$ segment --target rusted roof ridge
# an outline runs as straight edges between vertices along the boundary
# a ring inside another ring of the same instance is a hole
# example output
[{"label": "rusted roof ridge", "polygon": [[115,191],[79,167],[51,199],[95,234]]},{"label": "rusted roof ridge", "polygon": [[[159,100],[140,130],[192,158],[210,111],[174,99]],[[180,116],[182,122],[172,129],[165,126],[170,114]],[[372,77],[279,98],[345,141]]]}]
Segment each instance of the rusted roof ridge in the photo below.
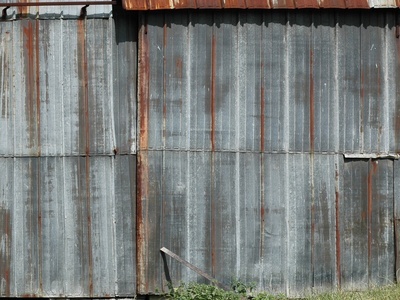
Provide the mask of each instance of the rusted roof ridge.
[{"label": "rusted roof ridge", "polygon": [[397,0],[123,0],[123,7],[127,10],[155,10],[178,9],[283,9],[324,8],[360,9],[381,8],[395,8],[400,7],[396,1]]}]

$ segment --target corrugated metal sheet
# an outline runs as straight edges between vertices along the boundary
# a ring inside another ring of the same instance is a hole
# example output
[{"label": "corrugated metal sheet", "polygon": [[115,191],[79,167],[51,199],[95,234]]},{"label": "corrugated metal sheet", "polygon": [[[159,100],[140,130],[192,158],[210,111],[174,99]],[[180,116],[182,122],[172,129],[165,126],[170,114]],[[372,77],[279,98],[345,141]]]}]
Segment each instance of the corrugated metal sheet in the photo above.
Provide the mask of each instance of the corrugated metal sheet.
[{"label": "corrugated metal sheet", "polygon": [[136,155],[136,124],[137,23],[135,18],[119,15],[118,20],[110,19],[56,20],[27,19],[0,23],[0,169],[3,175],[0,184],[0,297],[97,297],[136,296]]},{"label": "corrugated metal sheet", "polygon": [[396,8],[400,6],[399,2],[395,0],[352,0],[348,1],[340,0],[122,0],[123,7],[128,10],[154,10],[177,9],[260,9],[292,9],[315,8],[331,8],[354,9],[385,8]]},{"label": "corrugated metal sheet", "polygon": [[[37,6],[15,7],[10,7],[5,10],[7,20],[17,19],[21,17],[27,17],[45,19],[77,19],[81,14],[81,10],[82,6],[77,5],[73,5],[63,6],[55,4],[54,6]],[[86,8],[86,16],[89,18],[108,18],[112,16],[112,5],[91,5]],[[40,0],[35,1],[31,1],[27,0],[26,1],[8,0],[2,0],[3,3],[28,2],[40,2]],[[47,0],[42,2],[60,2],[56,0]],[[81,0],[71,0],[71,2],[75,1],[79,2]],[[2,10],[5,8],[1,8]]]},{"label": "corrugated metal sheet", "polygon": [[135,186],[136,160],[135,156],[118,156],[116,157],[63,157],[21,158],[0,158],[0,167],[3,175],[0,185],[0,202],[2,218],[0,260],[1,296],[24,297],[31,296],[42,297],[103,297],[119,295],[135,295]]},{"label": "corrugated metal sheet", "polygon": [[12,22],[2,22],[0,28],[0,84],[1,88],[0,101],[0,128],[0,156],[66,156],[88,154],[114,155],[116,153],[136,153],[136,40],[136,24],[123,18],[115,24],[113,19],[92,19],[75,21],[61,20],[24,20]]},{"label": "corrugated metal sheet", "polygon": [[141,138],[148,141],[140,149],[159,150],[199,150],[275,152],[358,153],[397,153],[399,148],[398,142],[397,107],[400,101],[396,95],[396,66],[398,41],[396,37],[395,12],[378,13],[310,11],[293,13],[251,12],[149,14],[147,24],[147,39],[141,47],[148,47],[149,64],[143,74],[148,95],[141,104],[148,115],[147,123],[142,125]]},{"label": "corrugated metal sheet", "polygon": [[[234,276],[245,282],[256,282],[259,289],[276,293],[283,292],[290,296],[302,296],[308,293],[336,289],[358,289],[394,281],[395,248],[393,219],[395,199],[393,181],[396,164],[391,160],[345,159],[342,153],[363,154],[398,154],[398,73],[398,35],[396,29],[397,11],[288,11],[282,12],[260,11],[186,11],[162,13],[153,12],[144,15],[139,36],[139,85],[138,216],[138,293],[151,293],[166,287],[159,248],[166,247],[228,285]],[[168,260],[173,282],[200,280],[197,275],[175,261]]]}]

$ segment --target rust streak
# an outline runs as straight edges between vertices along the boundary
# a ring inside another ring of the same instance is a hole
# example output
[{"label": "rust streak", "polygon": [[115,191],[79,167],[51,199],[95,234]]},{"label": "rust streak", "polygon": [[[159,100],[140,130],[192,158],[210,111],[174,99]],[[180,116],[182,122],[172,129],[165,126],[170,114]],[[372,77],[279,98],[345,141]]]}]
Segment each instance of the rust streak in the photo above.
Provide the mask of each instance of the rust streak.
[{"label": "rust streak", "polygon": [[373,198],[373,187],[372,189],[373,181],[373,175],[376,173],[377,169],[378,162],[373,160],[370,161],[372,167],[373,168],[369,170],[367,181],[367,186],[368,192],[367,199],[368,197],[367,210],[368,214],[367,218],[368,238],[368,276],[369,282],[371,279],[371,267],[372,245],[372,220]]},{"label": "rust streak", "polygon": [[314,50],[310,49],[310,71],[309,69],[310,75],[310,84],[309,88],[310,96],[309,102],[310,107],[309,126],[310,150],[311,186],[311,247],[311,262],[312,282],[312,286],[314,286],[314,276],[315,244],[315,201],[314,178],[314,141],[315,137],[314,130],[314,85],[313,62],[313,51]]},{"label": "rust streak", "polygon": [[80,87],[79,92],[80,106],[83,112],[83,116],[80,117],[80,127],[84,127],[83,136],[81,136],[80,144],[85,146],[84,151],[86,155],[90,155],[90,124],[89,115],[88,82],[88,67],[86,47],[86,19],[82,18],[78,20],[78,49],[79,73]]},{"label": "rust streak", "polygon": [[212,151],[215,151],[215,101],[216,89],[215,85],[216,77],[216,39],[214,34],[213,33],[212,40],[212,51],[211,72],[211,109],[211,137],[210,135],[211,141],[211,147]]},{"label": "rust streak", "polygon": [[139,151],[137,157],[137,173],[136,184],[137,188],[136,213],[136,241],[137,245],[136,258],[137,266],[136,273],[137,281],[136,285],[137,293],[147,294],[149,286],[149,282],[146,278],[147,266],[147,251],[146,242],[147,240],[148,218],[144,218],[147,211],[146,205],[148,201],[148,167],[147,152],[142,150],[148,150],[148,130],[149,108],[149,66],[147,28],[147,21],[144,16],[139,33],[139,64],[138,85],[139,117],[140,134],[139,139]]},{"label": "rust streak", "polygon": [[261,116],[260,123],[260,148],[261,152],[264,152],[264,148],[265,146],[264,142],[265,128],[265,96],[264,79],[263,81],[264,76],[263,71],[264,73],[264,67],[262,62],[261,65],[261,92],[260,103],[260,107],[261,113],[260,111]]},{"label": "rust streak", "polygon": [[339,290],[341,286],[341,258],[340,237],[340,203],[339,182],[339,174],[338,169],[336,164],[335,167],[335,220],[336,242],[336,269],[337,283]]},{"label": "rust streak", "polygon": [[2,249],[5,251],[0,251],[0,274],[1,274],[0,278],[5,281],[3,284],[4,290],[0,290],[1,293],[0,296],[5,296],[10,297],[10,266],[11,258],[10,260],[11,250],[11,243],[10,238],[11,240],[10,219],[10,214],[9,209],[4,208],[0,206],[0,219],[1,223],[0,230],[0,239],[4,242]]},{"label": "rust streak", "polygon": [[27,26],[23,26],[24,38],[24,47],[28,56],[25,58],[26,86],[26,108],[27,106],[26,115],[26,120],[28,120],[29,128],[29,143],[28,147],[31,149],[34,149],[35,141],[34,137],[35,129],[36,125],[33,120],[34,112],[34,105],[35,101],[34,97],[36,96],[35,90],[36,86],[35,81],[35,55],[34,36],[33,21],[29,20]]},{"label": "rust streak", "polygon": [[212,271],[212,275],[215,276],[216,274],[216,264],[217,266],[216,257],[216,219],[217,219],[215,209],[214,189],[215,187],[215,95],[216,65],[216,38],[213,32],[212,40],[212,44],[211,75],[211,103],[210,107],[211,113],[211,136],[210,134],[211,142],[211,177],[213,181],[211,191],[211,249]]},{"label": "rust streak", "polygon": [[314,51],[310,50],[310,121],[309,119],[310,126],[309,131],[310,129],[310,152],[313,153],[314,151],[314,143],[315,137],[314,126],[314,84],[313,65],[313,52]]},{"label": "rust streak", "polygon": [[36,126],[37,134],[37,138],[38,156],[42,155],[41,154],[41,143],[40,124],[40,120],[41,122],[40,115],[41,111],[40,110],[41,107],[40,102],[40,60],[39,50],[40,48],[39,41],[39,25],[40,27],[39,19],[36,19],[36,28],[35,32],[36,40],[36,49],[35,53],[36,65],[36,100],[37,128]]},{"label": "rust streak", "polygon": [[148,280],[146,280],[147,260],[146,234],[148,226],[147,222],[149,218],[143,218],[147,211],[144,206],[143,202],[147,203],[148,195],[148,166],[147,153],[140,152],[138,153],[137,170],[137,192],[136,215],[136,223],[137,249],[136,257],[137,265],[137,289],[138,293],[147,293],[148,289]]},{"label": "rust streak", "polygon": [[148,130],[149,108],[149,52],[148,47],[147,28],[147,24],[143,24],[140,30],[139,66],[138,86],[139,92],[139,117],[140,127],[139,146],[139,150],[144,150],[148,149]]},{"label": "rust streak", "polygon": [[89,279],[89,292],[90,296],[94,296],[93,289],[93,268],[92,245],[92,241],[91,232],[92,234],[91,225],[91,206],[90,202],[91,198],[90,189],[90,157],[86,155],[85,160],[85,167],[86,189],[86,202],[87,224],[87,228],[88,232],[87,233],[88,253],[89,275],[88,273]]}]

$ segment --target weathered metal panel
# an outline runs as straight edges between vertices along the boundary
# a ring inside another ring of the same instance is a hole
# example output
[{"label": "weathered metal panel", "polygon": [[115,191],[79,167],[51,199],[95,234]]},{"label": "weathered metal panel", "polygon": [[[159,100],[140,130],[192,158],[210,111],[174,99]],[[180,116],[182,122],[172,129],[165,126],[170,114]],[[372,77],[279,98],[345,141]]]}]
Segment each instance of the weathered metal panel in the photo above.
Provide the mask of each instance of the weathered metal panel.
[{"label": "weathered metal panel", "polygon": [[112,88],[113,92],[112,97],[113,100],[114,124],[116,153],[121,154],[129,154],[136,153],[137,143],[137,73],[138,56],[137,49],[137,39],[138,25],[137,16],[130,14],[128,15],[121,12],[114,11],[115,19],[114,17],[115,36],[112,38],[117,42],[112,55],[113,63],[113,73],[109,75],[109,79],[113,84]]},{"label": "weathered metal panel", "polygon": [[393,188],[393,160],[349,160],[344,163],[344,202],[341,207],[341,226],[343,230],[341,237],[341,246],[342,250],[341,267],[342,273],[341,284],[342,288],[349,289],[372,287],[378,285],[386,284],[394,280],[393,266],[395,265],[394,239],[393,208],[394,199]]},{"label": "weathered metal panel", "polygon": [[[139,293],[150,293],[166,288],[163,263],[159,251],[160,247],[166,247],[183,258],[228,285],[235,276],[246,282],[256,282],[259,289],[275,293],[284,292],[292,296],[304,295],[305,291],[334,289],[337,285],[336,272],[336,194],[338,190],[339,170],[342,159],[336,155],[280,154],[168,151],[141,151],[148,163],[140,166],[140,172],[146,172],[146,192],[138,199],[142,206],[140,214],[143,237],[140,241],[145,252],[138,253],[139,265],[143,268],[138,281]],[[176,261],[167,260],[168,269],[173,282],[200,280],[199,276]]]},{"label": "weathered metal panel", "polygon": [[366,185],[368,178],[368,162],[360,160],[356,161],[345,162],[343,173],[344,190],[343,201],[341,201],[340,210],[341,242],[341,287],[345,289],[364,288],[368,287],[368,264],[369,260],[368,253],[368,222],[367,218],[368,210],[368,197]]},{"label": "weathered metal panel", "polygon": [[85,20],[25,20],[1,23],[1,42],[0,53],[2,70],[0,107],[1,113],[0,123],[2,130],[0,137],[0,156],[19,156],[100,154],[113,155],[117,153],[135,153],[136,149],[136,93],[135,80],[136,76],[135,59],[126,64],[126,60],[136,56],[136,33],[133,28],[125,28],[126,22],[114,23],[113,19],[89,19]]},{"label": "weathered metal panel", "polygon": [[310,129],[310,149],[317,152],[337,152],[339,149],[339,112],[338,89],[335,77],[338,71],[337,56],[336,48],[331,46],[337,43],[336,36],[337,24],[329,12],[321,12],[312,16],[313,22],[318,24],[318,26],[312,26],[311,31],[311,39],[309,75],[310,89]]},{"label": "weathered metal panel", "polygon": [[[397,151],[396,112],[389,109],[397,100],[393,86],[397,86],[394,75],[396,65],[392,63],[396,54],[395,14],[391,12],[376,13],[353,11],[347,11],[337,15],[326,11],[293,12],[285,15],[267,12],[254,11],[249,12],[208,12],[198,13],[182,12],[164,15],[150,14],[146,23],[148,34],[144,37],[149,53],[148,79],[145,83],[150,91],[145,135],[148,142],[148,149],[162,149],[281,152],[358,153],[393,153]],[[338,51],[345,46],[347,51]]]},{"label": "weathered metal panel", "polygon": [[[223,11],[144,14],[140,30],[140,121],[138,206],[138,292],[151,293],[166,286],[163,272],[155,271],[164,268],[158,249],[166,247],[226,284],[234,277],[257,283],[259,289],[299,297],[311,292],[338,289],[357,289],[384,283],[383,278],[393,279],[394,254],[393,223],[388,222],[393,214],[393,160],[383,158],[396,157],[398,122],[396,70],[397,46],[394,12],[344,11],[340,13],[329,11],[298,11],[272,14],[268,11]],[[173,282],[199,280],[198,276],[175,261],[167,260]],[[380,160],[344,159],[343,153]]]},{"label": "weathered metal panel", "polygon": [[0,231],[3,245],[0,253],[1,271],[1,295],[12,297],[88,297],[92,296],[99,297],[122,295],[135,295],[135,204],[135,169],[136,161],[134,156],[118,156],[116,157],[86,157],[0,158],[0,166],[5,178],[1,182],[1,212],[4,217]]}]

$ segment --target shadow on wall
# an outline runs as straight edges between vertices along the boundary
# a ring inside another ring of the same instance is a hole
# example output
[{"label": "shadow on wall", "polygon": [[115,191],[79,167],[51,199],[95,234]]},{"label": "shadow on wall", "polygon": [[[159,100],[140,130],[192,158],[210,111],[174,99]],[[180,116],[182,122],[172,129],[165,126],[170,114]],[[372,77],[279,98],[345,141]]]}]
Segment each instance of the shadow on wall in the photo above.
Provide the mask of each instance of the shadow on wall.
[{"label": "shadow on wall", "polygon": [[[149,25],[162,27],[165,21],[167,27],[171,27],[172,20],[177,25],[187,26],[189,23],[193,26],[200,24],[213,26],[211,20],[215,21],[215,25],[218,29],[221,24],[238,25],[251,24],[268,26],[273,23],[283,25],[288,24],[291,26],[296,25],[309,27],[313,24],[314,27],[325,26],[335,27],[337,23],[338,27],[349,26],[359,27],[360,21],[364,29],[371,26],[383,28],[387,26],[391,30],[395,25],[397,11],[383,9],[379,11],[387,13],[377,14],[376,10],[337,10],[332,19],[332,10],[310,10],[306,9],[298,10],[256,10],[249,14],[247,10],[238,10],[234,9],[230,10],[223,10],[177,10],[169,11],[167,15],[164,11],[151,11],[151,15],[159,15],[159,18],[152,18],[153,22],[157,19],[157,23],[148,23]],[[121,13],[130,14],[127,12],[119,12],[123,11],[122,7],[117,7],[118,11],[114,11],[114,13]],[[130,18],[130,21],[136,21],[136,15],[130,13],[135,18]],[[214,18],[209,18],[211,14]],[[280,11],[285,13],[276,13]]]},{"label": "shadow on wall", "polygon": [[137,43],[138,39],[138,13],[131,11],[127,11],[123,9],[121,5],[113,6],[113,16],[115,27],[116,42],[119,46],[120,43],[132,42]]}]

